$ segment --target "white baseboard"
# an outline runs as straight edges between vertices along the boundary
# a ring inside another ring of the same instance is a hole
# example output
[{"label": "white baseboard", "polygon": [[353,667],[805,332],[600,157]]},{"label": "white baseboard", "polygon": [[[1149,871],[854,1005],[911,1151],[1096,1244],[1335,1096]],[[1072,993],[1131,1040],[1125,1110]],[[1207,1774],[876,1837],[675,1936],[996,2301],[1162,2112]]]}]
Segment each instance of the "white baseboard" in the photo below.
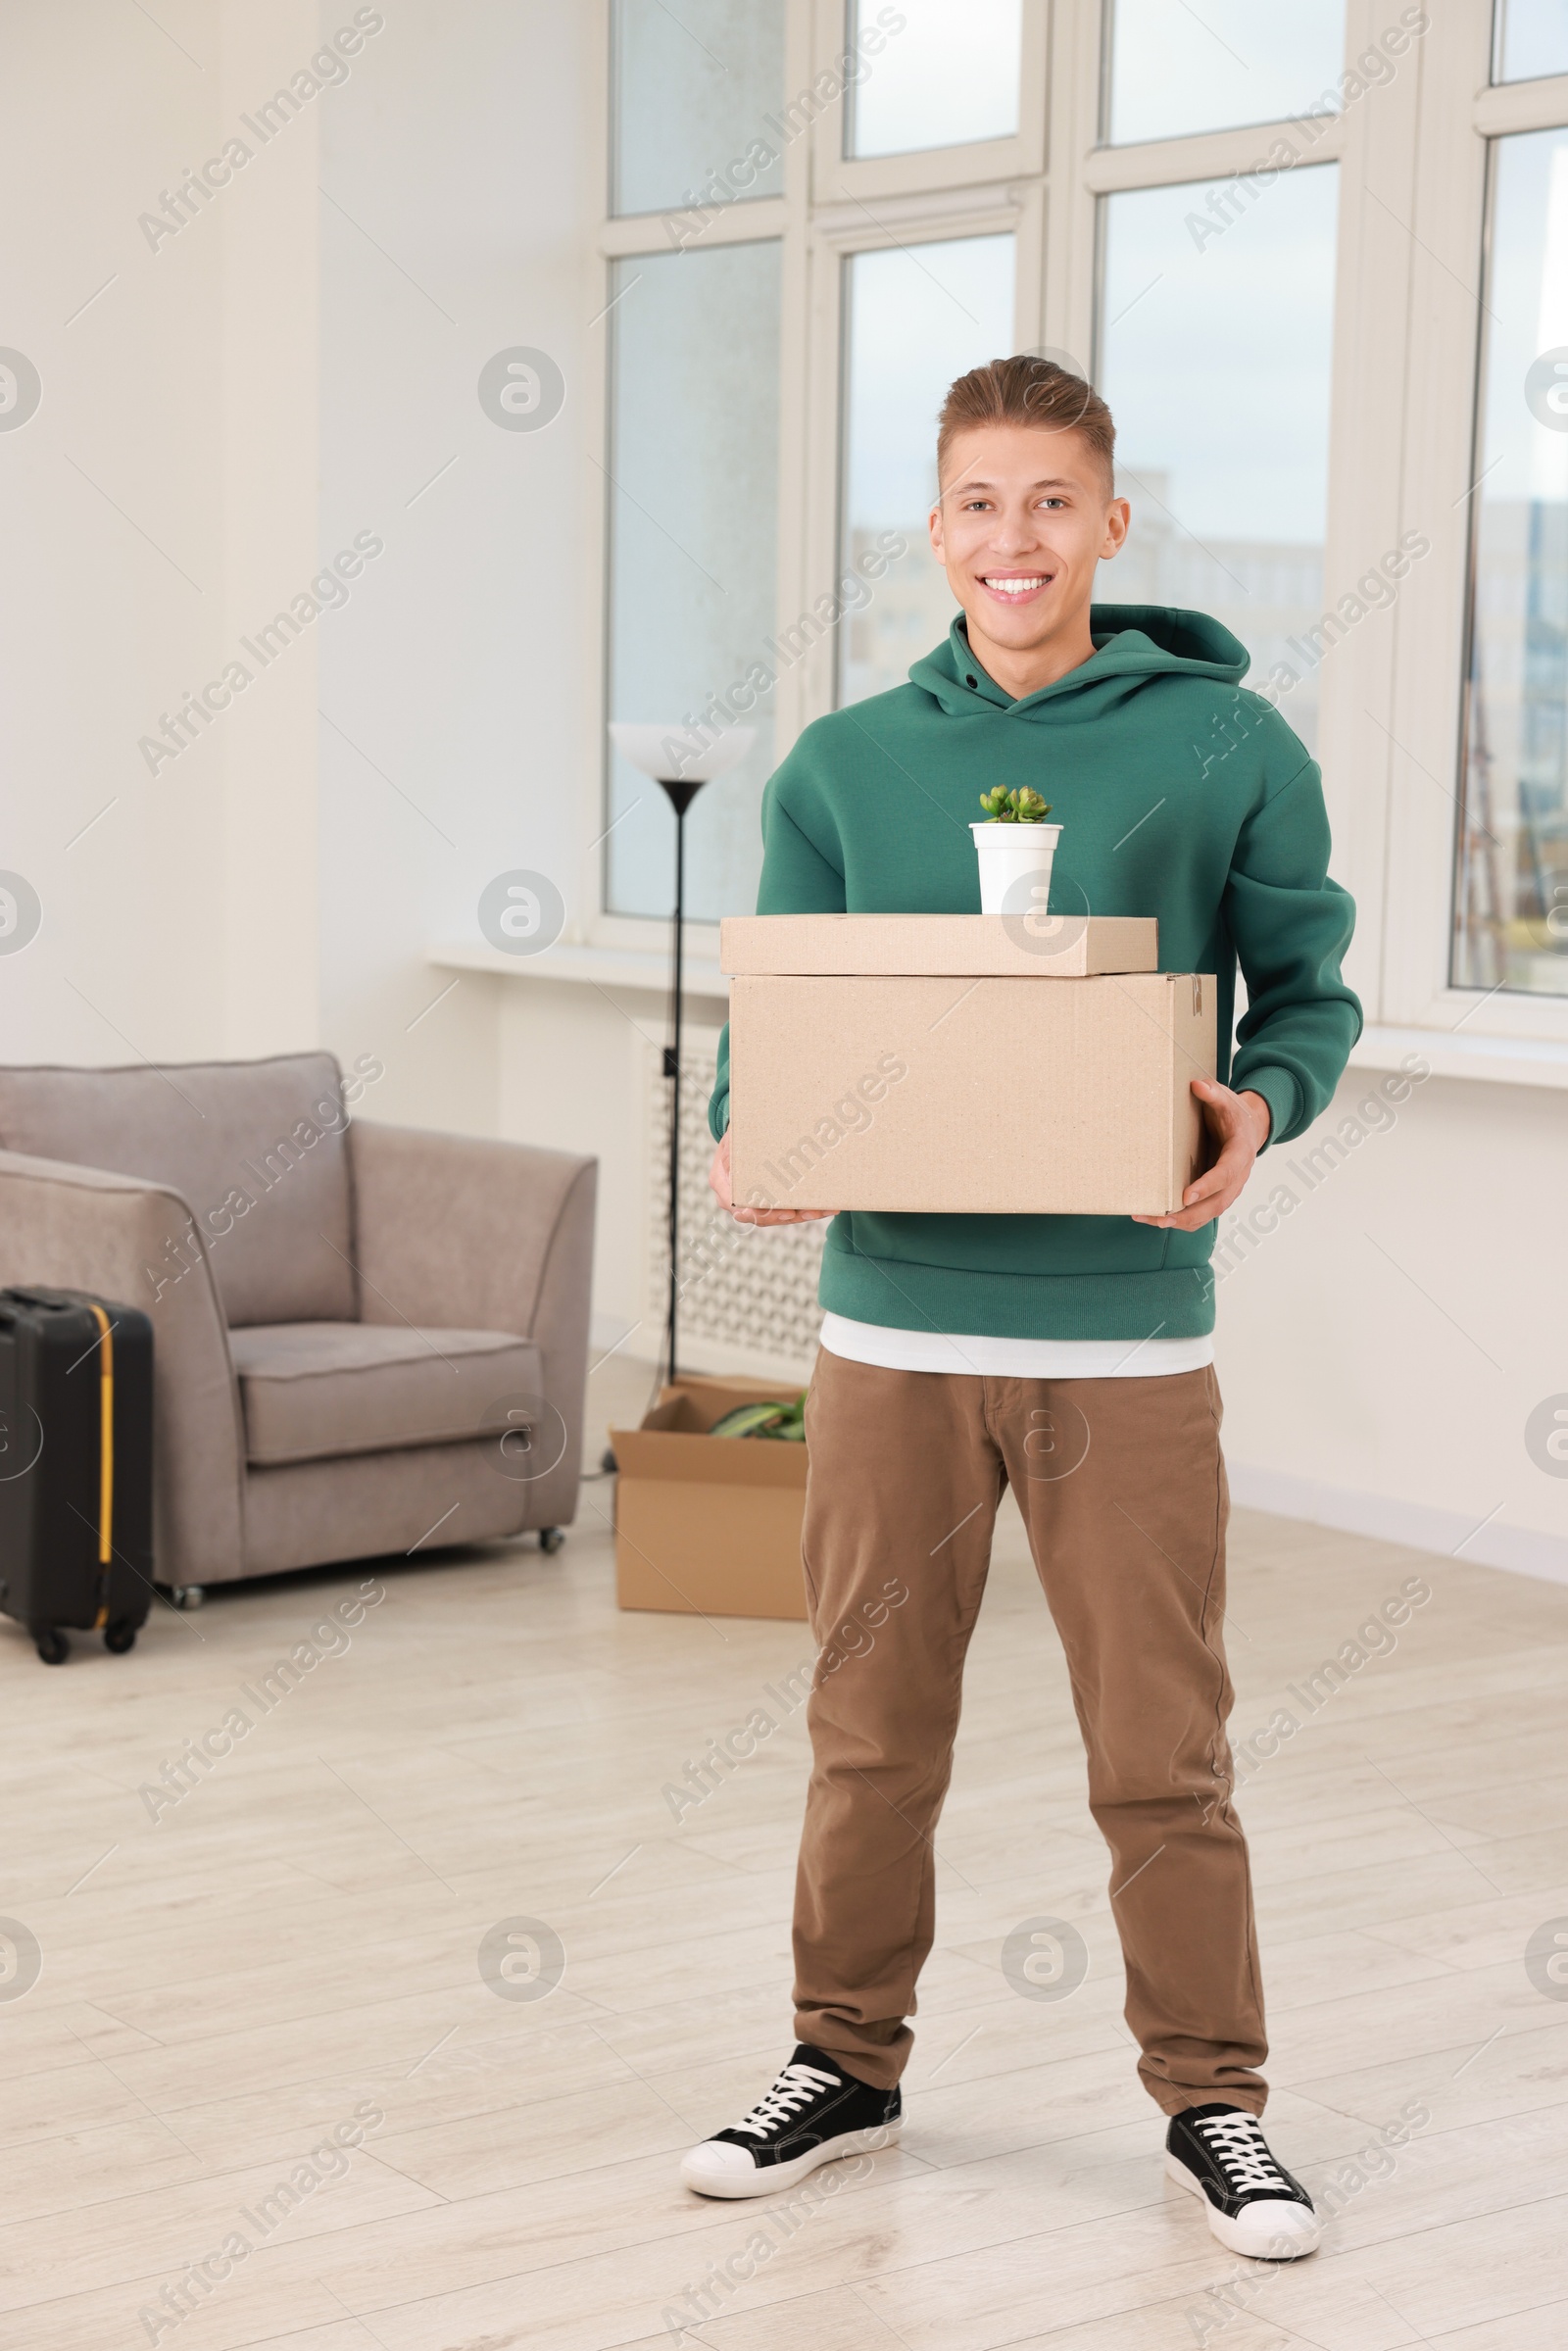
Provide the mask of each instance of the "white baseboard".
[{"label": "white baseboard", "polygon": [[696,1333],[679,1339],[678,1355],[681,1369],[719,1377],[775,1382],[788,1387],[804,1387],[810,1379],[815,1350],[808,1356],[761,1351]]},{"label": "white baseboard", "polygon": [[[721,1377],[778,1382],[781,1386],[800,1387],[809,1382],[816,1348],[806,1354],[762,1351],[682,1329],[678,1337],[678,1356],[681,1370]],[[635,1333],[637,1344],[624,1349],[627,1356],[652,1365],[662,1347],[663,1323],[649,1321],[639,1325],[616,1313],[594,1311],[590,1326],[590,1362],[620,1350],[622,1343]]]},{"label": "white baseboard", "polygon": [[1228,1459],[1227,1466],[1233,1499],[1243,1506],[1395,1543],[1568,1586],[1568,1538],[1508,1524],[1502,1513],[1479,1524],[1462,1513],[1350,1489]]}]

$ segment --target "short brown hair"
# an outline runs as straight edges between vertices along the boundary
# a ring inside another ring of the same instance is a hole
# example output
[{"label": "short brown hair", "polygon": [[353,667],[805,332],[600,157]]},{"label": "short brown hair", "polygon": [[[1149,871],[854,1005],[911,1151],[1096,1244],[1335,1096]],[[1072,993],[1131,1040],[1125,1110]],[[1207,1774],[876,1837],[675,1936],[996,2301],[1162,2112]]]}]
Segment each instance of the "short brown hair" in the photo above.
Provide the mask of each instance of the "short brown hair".
[{"label": "short brown hair", "polygon": [[1113,489],[1115,428],[1109,408],[1083,376],[1052,360],[1026,354],[992,361],[957,378],[950,387],[939,415],[937,454],[939,488],[953,440],[964,430],[984,423],[1077,431],[1103,467],[1108,489]]}]

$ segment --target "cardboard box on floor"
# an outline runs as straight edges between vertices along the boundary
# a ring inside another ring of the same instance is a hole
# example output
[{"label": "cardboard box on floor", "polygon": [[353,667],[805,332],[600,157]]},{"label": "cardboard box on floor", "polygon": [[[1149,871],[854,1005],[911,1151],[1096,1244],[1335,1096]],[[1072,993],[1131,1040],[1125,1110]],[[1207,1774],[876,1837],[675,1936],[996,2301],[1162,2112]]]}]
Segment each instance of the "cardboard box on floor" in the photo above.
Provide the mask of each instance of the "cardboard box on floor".
[{"label": "cardboard box on floor", "polygon": [[616,1585],[620,1608],[802,1620],[808,1615],[800,1549],[807,1463],[805,1444],[790,1441],[712,1438],[706,1432],[735,1406],[766,1397],[791,1402],[803,1393],[799,1386],[683,1376],[665,1388],[639,1429],[610,1431],[619,1473],[616,1497]]},{"label": "cardboard box on floor", "polygon": [[[735,1199],[791,1207],[951,1213],[1161,1214],[1180,1206],[1182,1192],[1207,1162],[1206,1137],[1190,1080],[1216,1074],[1214,977],[1152,970],[1153,923],[1080,918],[1069,943],[1082,970],[1071,976],[1033,953],[1019,918],[1008,916],[779,916],[723,924],[720,958],[745,965],[732,981],[730,1014],[732,1181]],[[1107,970],[1106,958],[1138,955],[1140,968]]]}]

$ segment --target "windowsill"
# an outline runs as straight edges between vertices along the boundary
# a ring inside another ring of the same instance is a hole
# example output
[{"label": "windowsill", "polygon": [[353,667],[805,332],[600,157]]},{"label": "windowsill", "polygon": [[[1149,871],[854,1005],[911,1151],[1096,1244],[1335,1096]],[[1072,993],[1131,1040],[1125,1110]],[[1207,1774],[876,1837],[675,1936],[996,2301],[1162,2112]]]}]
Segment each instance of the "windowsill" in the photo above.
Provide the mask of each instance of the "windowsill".
[{"label": "windowsill", "polygon": [[[648,992],[667,997],[670,985],[670,960],[666,954],[601,947],[561,944],[535,955],[514,955],[480,942],[445,942],[428,949],[427,959],[435,968],[492,973],[509,978]],[[713,960],[687,955],[683,966],[683,994],[688,997],[728,1003],[729,981]]]},{"label": "windowsill", "polygon": [[1396,1071],[1406,1054],[1419,1054],[1434,1075],[1532,1087],[1568,1088],[1568,1043],[1545,1038],[1501,1037],[1416,1027],[1369,1026],[1349,1054],[1351,1066]]}]

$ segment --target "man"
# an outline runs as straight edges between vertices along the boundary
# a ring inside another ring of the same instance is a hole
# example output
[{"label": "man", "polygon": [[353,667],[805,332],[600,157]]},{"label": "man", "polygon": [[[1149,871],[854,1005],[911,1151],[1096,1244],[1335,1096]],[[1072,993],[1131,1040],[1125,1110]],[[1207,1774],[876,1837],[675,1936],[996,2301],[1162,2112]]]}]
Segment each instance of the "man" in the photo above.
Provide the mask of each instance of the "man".
[{"label": "man", "polygon": [[[1067,1659],[1088,1762],[1091,1810],[1106,1840],[1140,2077],[1168,2120],[1166,2171],[1202,2199],[1213,2233],[1238,2253],[1292,2259],[1314,2249],[1321,2229],[1307,2193],[1276,2162],[1261,2132],[1266,2043],[1246,1842],[1231,1800],[1230,1684],[1222,1644],[1226,1494],[1212,1356],[1214,1222],[1239,1197],[1259,1151],[1302,1131],[1328,1102],[1359,1027],[1359,1007],[1339,974],[1353,908],[1326,871],[1330,844],[1317,768],[1273,706],[1239,688],[1248,656],[1226,629],[1198,612],[1090,604],[1096,567],[1124,544],[1130,510],[1113,492],[1111,416],[1083,380],[1042,360],[1014,357],[955,382],[941,414],[931,541],[962,612],[905,686],[810,725],[765,791],[760,911],[974,911],[978,884],[968,829],[987,788],[1035,786],[1060,825],[1053,904],[1158,918],[1162,968],[1218,974],[1219,1070],[1229,1083],[1194,1082],[1217,1154],[1172,1214],[1130,1218],[1027,1214],[1029,1166],[1018,1167],[1018,1215],[841,1214],[828,1232],[820,1290],[826,1317],[806,1417],[810,1459],[803,1552],[814,1636],[824,1644],[898,1577],[909,1592],[862,1653],[811,1693],[812,1753],[795,1913],[797,2050],[758,2106],[685,2158],[683,2180],[710,2196],[762,2194],[896,2134],[916,1980],[934,1936],[933,1838],[950,1774],[964,1653],[981,1599],[999,1495],[1011,1484]],[[711,1105],[714,1191],[729,1208],[727,1058]],[[765,1225],[800,1213],[755,1201],[733,1212]],[[1238,962],[1249,1002],[1230,1048]]]}]

